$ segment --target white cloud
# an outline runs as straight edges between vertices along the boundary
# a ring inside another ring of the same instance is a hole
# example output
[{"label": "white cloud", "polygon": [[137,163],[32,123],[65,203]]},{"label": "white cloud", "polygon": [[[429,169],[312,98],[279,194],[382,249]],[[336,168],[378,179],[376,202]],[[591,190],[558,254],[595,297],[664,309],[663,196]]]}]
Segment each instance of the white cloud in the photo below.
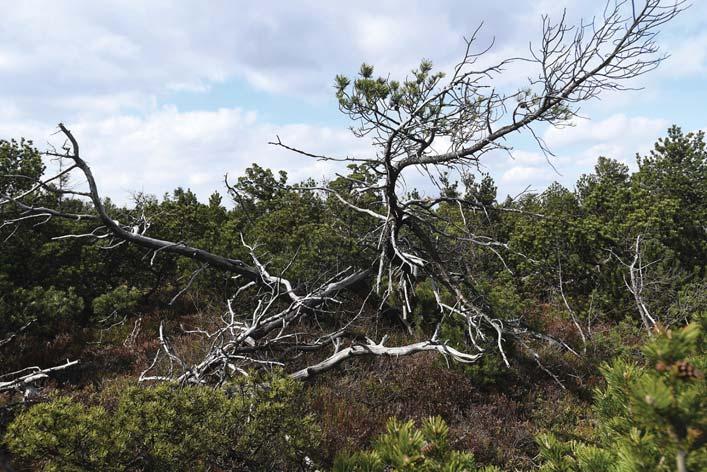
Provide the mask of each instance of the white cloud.
[{"label": "white cloud", "polygon": [[[478,68],[509,56],[527,55],[528,41],[539,39],[542,12],[556,17],[565,6],[572,18],[593,14],[597,4],[572,0],[470,2],[463,0],[433,2],[363,0],[345,9],[340,3],[311,0],[209,2],[205,5],[173,1],[51,2],[27,0],[5,9],[0,37],[0,138],[32,136],[38,144],[44,143],[58,120],[72,125],[96,169],[105,194],[123,200],[130,191],[141,190],[160,194],[182,184],[194,187],[201,196],[221,186],[222,172],[239,173],[251,162],[289,170],[293,178],[331,176],[331,166],[286,153],[265,144],[276,134],[299,147],[338,154],[368,150],[344,129],[323,124],[293,123],[275,126],[258,117],[258,103],[217,103],[210,93],[217,88],[238,87],[244,97],[256,90],[275,101],[286,95],[318,100],[332,96],[331,81],[336,72],[354,74],[362,61],[372,62],[380,73],[403,76],[424,57],[448,71],[463,52],[463,40],[482,20],[487,21],[479,36],[479,47],[485,47],[495,34],[496,47],[477,64]],[[642,92],[590,105],[596,121],[580,121],[575,128],[546,131],[545,138],[560,157],[552,161],[567,178],[583,171],[600,154],[631,157],[639,146],[649,146],[665,129],[669,122],[629,110],[634,102],[649,96]],[[666,35],[673,55],[663,75],[694,75],[704,73],[706,40],[699,13],[705,11],[704,4],[680,18],[680,27]],[[557,176],[540,152],[517,150],[515,159],[493,164],[493,169],[510,188],[525,182],[537,185]],[[493,84],[511,90],[532,71],[527,63],[519,62]],[[170,105],[179,97],[196,95],[205,98],[187,112]],[[607,109],[621,106],[620,112],[606,118]],[[269,111],[271,117],[281,111],[275,103]],[[667,117],[669,112],[657,104],[655,109]],[[691,41],[682,41],[688,26]]]},{"label": "white cloud", "polygon": [[514,163],[519,164],[527,164],[525,165],[548,163],[548,157],[541,153],[543,152],[537,151],[517,150],[517,151],[512,152],[511,157]]},{"label": "white cloud", "polygon": [[548,179],[553,177],[551,169],[544,167],[518,166],[514,166],[502,173],[501,182],[506,184],[531,183],[543,183]]},{"label": "white cloud", "polygon": [[[151,96],[170,90],[208,90],[209,84],[240,79],[261,90],[278,93],[328,95],[331,80],[337,72],[353,72],[363,60],[376,64],[381,72],[406,73],[424,56],[441,65],[452,64],[463,52],[463,36],[469,34],[482,19],[488,21],[479,43],[485,47],[491,35],[496,35],[498,49],[506,48],[511,37],[519,33],[516,23],[526,18],[519,13],[527,10],[514,8],[519,14],[508,14],[511,1],[470,7],[465,2],[457,0],[411,5],[401,0],[385,2],[366,0],[357,3],[356,8],[342,9],[341,5],[305,0],[286,2],[226,2],[204,6],[182,2],[156,2],[126,1],[113,4],[88,2],[52,3],[28,0],[5,10],[0,35],[0,75],[6,94],[42,96],[74,94],[94,90],[98,93],[140,92]],[[531,9],[535,36],[539,33],[540,17]],[[523,50],[528,41],[525,36],[519,44]]]},{"label": "white cloud", "polygon": [[663,135],[669,124],[667,120],[637,116],[631,117],[621,114],[616,114],[602,120],[594,121],[587,120],[579,121],[575,127],[559,129],[547,128],[543,136],[555,156],[545,157],[539,150],[519,149],[512,152],[512,158],[497,155],[487,163],[491,166],[493,176],[499,177],[500,194],[508,193],[513,194],[520,192],[529,184],[538,190],[556,180],[567,187],[572,188],[578,176],[591,172],[599,156],[604,156],[624,162],[633,168],[635,164],[635,153],[646,153],[658,138]]},{"label": "white cloud", "polygon": [[674,78],[696,76],[707,78],[707,33],[702,32],[690,37],[683,37],[679,42],[669,49],[670,57],[666,61],[665,66],[662,70],[662,75]]},{"label": "white cloud", "polygon": [[21,56],[18,52],[6,50],[0,50],[0,72],[17,70],[21,67],[23,60]]},{"label": "white cloud", "polygon": [[[160,196],[178,186],[191,187],[202,200],[215,190],[224,191],[223,176],[227,171],[233,176],[239,175],[253,162],[272,169],[288,171],[293,182],[310,177],[318,179],[332,174],[337,166],[316,161],[267,144],[277,133],[286,144],[314,152],[341,155],[367,151],[366,144],[352,137],[348,131],[301,124],[293,124],[278,127],[258,121],[255,113],[233,108],[225,108],[213,111],[181,112],[174,107],[165,107],[141,116],[119,115],[104,119],[79,122],[72,125],[71,130],[80,142],[83,157],[92,167],[102,194],[122,203],[127,202],[135,191],[142,191]],[[36,143],[46,142],[53,130],[28,124],[17,128],[22,135],[34,138]]]},{"label": "white cloud", "polygon": [[56,108],[70,114],[74,114],[86,116],[99,116],[103,117],[127,110],[141,112],[148,112],[156,107],[154,96],[144,96],[138,93],[125,92],[114,94],[77,94],[64,97],[60,96],[49,99],[47,103]]},{"label": "white cloud", "polygon": [[597,121],[584,119],[576,120],[573,126],[561,128],[549,127],[544,134],[544,139],[551,148],[584,144],[599,141],[613,141],[617,140],[634,142],[643,140],[644,138],[656,136],[666,129],[669,123],[663,119],[643,117],[629,117],[623,114],[615,114],[605,119]]},{"label": "white cloud", "polygon": [[121,35],[108,33],[99,37],[88,46],[90,51],[99,55],[112,57],[123,60],[126,59],[134,59],[138,57],[142,48],[127,37]]}]

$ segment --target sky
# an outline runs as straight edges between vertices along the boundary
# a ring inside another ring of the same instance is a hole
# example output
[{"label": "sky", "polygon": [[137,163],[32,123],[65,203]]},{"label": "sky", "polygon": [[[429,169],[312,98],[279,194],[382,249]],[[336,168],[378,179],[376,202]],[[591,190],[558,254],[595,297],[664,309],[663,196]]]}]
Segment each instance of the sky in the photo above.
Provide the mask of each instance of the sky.
[{"label": "sky", "polygon": [[[161,195],[178,187],[191,188],[204,201],[215,189],[224,193],[223,174],[237,176],[252,163],[289,173],[291,180],[331,178],[338,169],[330,164],[313,161],[267,144],[277,135],[290,145],[321,154],[366,156],[374,152],[368,142],[352,137],[347,119],[339,113],[332,86],[335,74],[354,75],[363,61],[374,65],[378,73],[402,78],[425,57],[442,70],[450,70],[464,52],[464,39],[483,21],[478,45],[482,49],[494,38],[490,58],[528,54],[528,45],[540,39],[543,13],[556,19],[565,8],[570,22],[600,13],[604,2],[583,0],[487,1],[361,0],[350,3],[308,0],[272,1],[62,1],[1,1],[3,16],[0,26],[0,139],[27,137],[40,149],[56,141],[57,123],[63,122],[79,140],[83,156],[94,170],[102,195],[127,204],[135,192]],[[496,180],[501,198],[529,187],[539,191],[555,180],[571,188],[579,175],[590,172],[600,154],[635,166],[635,153],[646,153],[672,123],[690,131],[707,128],[707,0],[695,0],[691,8],[663,28],[658,40],[663,52],[671,55],[660,68],[630,84],[642,90],[608,94],[582,107],[583,118],[567,129],[540,128],[540,132],[555,155],[549,162],[527,135],[512,136],[513,155],[489,154],[482,161],[482,168]],[[512,86],[524,77],[511,70],[498,83]],[[412,179],[411,186],[425,185]]]}]

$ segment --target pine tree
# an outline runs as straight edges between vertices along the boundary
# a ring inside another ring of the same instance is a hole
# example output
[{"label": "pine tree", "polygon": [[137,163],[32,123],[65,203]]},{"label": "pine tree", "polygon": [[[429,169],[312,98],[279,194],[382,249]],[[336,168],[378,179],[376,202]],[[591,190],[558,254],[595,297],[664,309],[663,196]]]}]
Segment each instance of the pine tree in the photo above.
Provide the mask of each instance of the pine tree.
[{"label": "pine tree", "polygon": [[478,471],[491,472],[499,470],[494,468],[477,468],[473,455],[469,453],[451,450],[448,441],[448,427],[441,417],[435,417],[424,420],[421,429],[416,429],[413,421],[401,422],[392,417],[388,422],[386,432],[379,437],[370,451],[339,455],[334,464],[334,472],[372,472],[395,471],[450,472],[469,472]]},{"label": "pine tree", "polygon": [[597,422],[592,437],[585,441],[580,440],[562,441],[551,434],[540,435],[538,440],[544,462],[541,471],[576,472],[603,470],[619,472],[638,471],[675,471],[681,472],[707,470],[707,451],[705,447],[707,424],[707,386],[703,374],[707,361],[704,349],[703,327],[706,319],[703,315],[700,323],[693,323],[679,330],[662,329],[643,349],[644,366],[620,358],[602,368],[607,387],[596,391],[593,411]]}]

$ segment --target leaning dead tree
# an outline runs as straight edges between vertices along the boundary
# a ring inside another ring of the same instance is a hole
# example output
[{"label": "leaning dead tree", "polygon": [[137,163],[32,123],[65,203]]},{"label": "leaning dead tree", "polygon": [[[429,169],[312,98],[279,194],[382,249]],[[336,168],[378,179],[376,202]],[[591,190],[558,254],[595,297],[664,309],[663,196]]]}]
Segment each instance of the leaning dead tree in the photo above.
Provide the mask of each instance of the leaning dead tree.
[{"label": "leaning dead tree", "polygon": [[[302,294],[283,273],[271,273],[250,241],[241,241],[250,252],[250,260],[240,260],[194,247],[183,241],[166,241],[149,236],[149,217],[127,224],[116,221],[107,211],[90,167],[81,154],[77,138],[61,123],[58,128],[67,140],[62,149],[45,153],[66,163],[60,173],[37,180],[28,191],[0,196],[0,205],[14,205],[21,215],[5,224],[16,224],[27,219],[73,218],[94,220],[97,226],[90,233],[64,236],[107,241],[109,247],[130,242],[157,253],[169,253],[198,261],[204,266],[230,273],[240,283],[216,329],[192,329],[187,332],[204,338],[208,344],[205,355],[198,362],[187,362],[175,350],[163,325],[159,331],[160,348],[141,380],[176,380],[183,383],[218,383],[253,366],[282,365],[296,353],[323,352],[317,360],[290,374],[303,379],[358,356],[402,356],[431,350],[459,362],[474,362],[494,351],[508,364],[505,345],[515,339],[541,361],[529,344],[532,339],[562,344],[492,310],[479,295],[472,277],[474,269],[458,256],[474,245],[487,249],[502,260],[509,247],[505,243],[477,233],[466,217],[470,211],[485,211],[483,203],[443,193],[440,197],[422,198],[406,194],[405,178],[416,173],[426,175],[433,181],[440,171],[471,172],[488,153],[513,152],[508,140],[515,132],[529,132],[543,152],[550,153],[539,134],[538,126],[566,126],[576,117],[581,104],[607,91],[628,89],[633,79],[657,67],[663,59],[655,41],[659,27],[674,18],[683,8],[685,3],[648,0],[639,4],[627,1],[609,2],[599,17],[570,27],[563,16],[556,24],[543,17],[541,41],[531,47],[528,58],[509,58],[493,65],[482,65],[490,48],[477,50],[477,33],[467,40],[464,56],[449,75],[433,72],[431,64],[425,61],[402,81],[373,76],[373,67],[363,65],[357,78],[336,77],[338,108],[354,122],[353,134],[371,141],[374,151],[370,156],[338,158],[295,148],[278,138],[271,144],[316,160],[354,163],[372,178],[361,180],[346,176],[350,189],[346,196],[329,187],[301,190],[322,192],[372,220],[376,230],[366,236],[375,240],[376,258],[373,267],[347,267]],[[388,344],[388,338],[352,337],[347,327],[364,309],[342,312],[350,318],[333,332],[303,334],[297,327],[324,311],[337,311],[341,295],[355,286],[366,285],[379,305],[398,303],[404,323],[414,308],[415,287],[422,279],[431,282],[436,302],[436,327],[428,339],[402,346]],[[83,215],[33,204],[32,196],[41,193],[62,193],[89,200],[93,211]],[[493,86],[509,65],[523,61],[534,65],[537,71],[522,88],[506,91]],[[444,324],[453,320],[466,326],[466,349],[452,348],[441,335]],[[81,191],[63,189],[51,184],[71,174],[79,174],[87,187]],[[443,206],[457,209],[459,218],[448,218],[437,209]],[[246,296],[256,304],[239,303]]]}]

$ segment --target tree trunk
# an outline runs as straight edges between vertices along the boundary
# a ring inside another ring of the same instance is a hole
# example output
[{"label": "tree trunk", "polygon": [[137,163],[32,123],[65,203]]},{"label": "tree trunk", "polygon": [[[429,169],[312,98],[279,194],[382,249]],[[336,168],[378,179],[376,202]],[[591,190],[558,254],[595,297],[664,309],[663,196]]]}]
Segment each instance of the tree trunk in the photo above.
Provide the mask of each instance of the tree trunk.
[{"label": "tree trunk", "polygon": [[677,471],[680,472],[687,472],[686,461],[686,452],[680,449],[677,453],[676,457]]}]

